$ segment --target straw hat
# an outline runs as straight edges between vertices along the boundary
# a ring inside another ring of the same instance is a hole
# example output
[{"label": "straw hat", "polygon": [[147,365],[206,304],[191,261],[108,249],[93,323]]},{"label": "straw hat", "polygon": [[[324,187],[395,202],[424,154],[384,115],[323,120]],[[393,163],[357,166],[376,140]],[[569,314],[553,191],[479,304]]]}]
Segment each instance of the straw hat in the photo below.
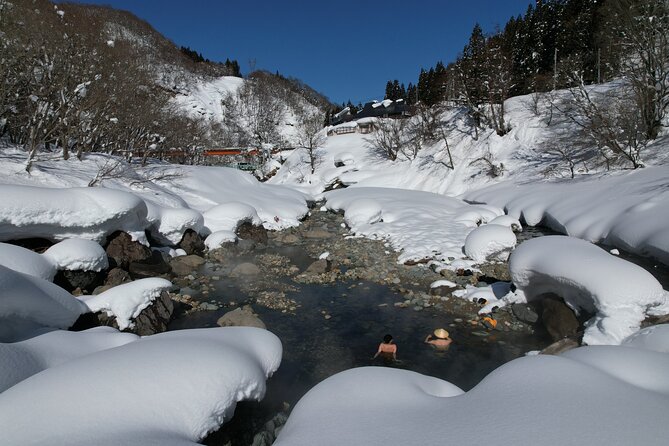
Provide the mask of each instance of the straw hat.
[{"label": "straw hat", "polygon": [[446,330],[442,328],[441,328],[434,330],[434,332],[433,332],[436,337],[442,339],[447,339],[449,336],[449,332]]}]

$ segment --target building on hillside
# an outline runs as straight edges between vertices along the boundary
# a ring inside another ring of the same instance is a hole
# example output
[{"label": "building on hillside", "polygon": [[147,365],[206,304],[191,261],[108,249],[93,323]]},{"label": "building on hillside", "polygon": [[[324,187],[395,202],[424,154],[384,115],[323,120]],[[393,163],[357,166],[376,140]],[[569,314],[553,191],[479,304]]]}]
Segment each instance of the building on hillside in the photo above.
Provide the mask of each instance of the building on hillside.
[{"label": "building on hillside", "polygon": [[387,99],[380,102],[376,101],[366,103],[362,109],[353,115],[349,107],[345,108],[330,118],[330,125],[337,125],[351,121],[356,121],[362,118],[376,118],[399,117],[405,117],[409,116],[409,109],[404,99],[392,100]]},{"label": "building on hillside", "polygon": [[342,110],[336,114],[330,117],[330,125],[337,125],[342,123],[351,121],[353,118],[350,107],[347,107]]}]

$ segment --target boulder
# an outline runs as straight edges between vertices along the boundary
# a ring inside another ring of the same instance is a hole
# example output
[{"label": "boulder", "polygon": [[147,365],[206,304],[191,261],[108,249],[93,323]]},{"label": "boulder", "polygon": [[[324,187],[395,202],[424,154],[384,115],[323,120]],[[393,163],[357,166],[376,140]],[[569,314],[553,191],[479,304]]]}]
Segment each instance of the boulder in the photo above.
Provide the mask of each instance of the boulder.
[{"label": "boulder", "polygon": [[143,260],[130,262],[128,269],[132,278],[137,279],[154,277],[169,273],[171,270],[170,266],[161,252],[157,251],[153,251],[151,257]]},{"label": "boulder", "polygon": [[254,240],[248,239],[238,239],[237,243],[234,245],[237,252],[237,253],[242,254],[250,252],[254,250],[256,246],[256,242]]},{"label": "boulder", "polygon": [[310,274],[323,274],[331,270],[331,262],[326,259],[319,259],[314,262],[306,269],[305,273]]},{"label": "boulder", "polygon": [[511,305],[511,309],[515,317],[519,320],[531,324],[538,322],[539,316],[537,313],[530,305],[521,303]]},{"label": "boulder", "polygon": [[199,234],[191,229],[185,230],[185,232],[178,246],[182,249],[189,255],[202,255],[205,250],[205,246],[204,242]]},{"label": "boulder", "polygon": [[282,242],[288,244],[294,244],[299,242],[299,237],[294,234],[287,234],[282,238]]},{"label": "boulder", "polygon": [[185,256],[181,256],[171,259],[170,264],[169,264],[171,268],[173,273],[178,276],[185,276],[191,273],[205,263],[205,261],[202,257],[195,255],[189,255]]},{"label": "boulder", "polygon": [[123,283],[129,282],[132,280],[130,274],[126,271],[117,267],[110,270],[107,274],[107,276],[104,282],[105,286],[111,287],[119,285]]},{"label": "boulder", "polygon": [[244,222],[238,226],[235,232],[239,239],[246,240],[252,240],[257,243],[267,245],[268,239],[267,230],[262,226],[255,226],[249,222]]},{"label": "boulder", "polygon": [[91,291],[103,283],[104,273],[101,272],[77,270],[75,271],[63,270],[58,272],[54,278],[54,283],[70,292],[78,288],[83,291],[91,292]]},{"label": "boulder", "polygon": [[127,269],[130,262],[138,262],[150,258],[152,254],[151,249],[132,239],[127,233],[118,231],[109,236],[106,249],[107,255],[114,261],[116,265],[122,268]]},{"label": "boulder", "polygon": [[552,339],[557,340],[567,337],[576,336],[580,324],[572,310],[561,300],[549,297],[542,300],[542,321]]},{"label": "boulder", "polygon": [[225,314],[217,320],[217,324],[222,327],[233,326],[245,326],[266,329],[266,327],[262,320],[253,311],[249,305],[245,305],[244,307],[233,310]]},{"label": "boulder", "polygon": [[[135,333],[140,336],[147,336],[166,331],[174,310],[174,306],[172,301],[168,292],[164,291],[146,308],[134,319],[134,326],[124,331]],[[104,313],[98,313],[97,315],[101,324],[118,328],[116,321],[114,316],[108,316]]]},{"label": "boulder", "polygon": [[232,270],[231,275],[239,277],[240,276],[255,276],[260,274],[260,269],[254,264],[246,262],[248,263],[242,263],[237,266]]}]

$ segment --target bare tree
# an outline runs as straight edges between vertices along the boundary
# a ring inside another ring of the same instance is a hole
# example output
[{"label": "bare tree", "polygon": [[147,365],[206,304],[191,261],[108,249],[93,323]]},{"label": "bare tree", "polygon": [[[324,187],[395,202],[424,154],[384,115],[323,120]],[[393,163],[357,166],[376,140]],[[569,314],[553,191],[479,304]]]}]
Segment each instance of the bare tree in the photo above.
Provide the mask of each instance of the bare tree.
[{"label": "bare tree", "polygon": [[323,129],[323,118],[320,114],[304,110],[299,118],[297,133],[297,143],[299,147],[305,149],[308,153],[311,172],[313,175],[318,161],[317,150],[325,143],[326,139]]},{"label": "bare tree", "polygon": [[398,155],[407,141],[405,131],[406,120],[402,119],[396,119],[387,118],[383,119],[379,119],[376,124],[376,131],[373,132],[371,137],[367,139],[368,145],[378,153],[387,158],[393,161],[397,159]]}]

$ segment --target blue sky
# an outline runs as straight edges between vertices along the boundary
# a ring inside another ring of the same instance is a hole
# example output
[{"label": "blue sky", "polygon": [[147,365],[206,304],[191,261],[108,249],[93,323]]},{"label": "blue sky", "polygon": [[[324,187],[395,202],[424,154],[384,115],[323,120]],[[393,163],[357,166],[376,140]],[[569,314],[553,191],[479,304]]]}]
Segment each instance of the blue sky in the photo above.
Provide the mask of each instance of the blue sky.
[{"label": "blue sky", "polygon": [[244,73],[249,71],[249,61],[255,60],[255,67],[299,78],[337,103],[350,99],[354,102],[383,98],[386,80],[397,79],[406,84],[416,81],[421,67],[429,68],[441,59],[446,63],[455,59],[466,43],[474,23],[479,22],[487,33],[502,25],[512,16],[524,13],[532,0],[419,0],[410,1],[384,0],[330,0],[241,0],[237,1],[175,0],[88,0],[83,3],[103,4],[131,11],[149,23],[178,45],[188,46],[202,53],[204,57],[214,60],[237,59]]}]

